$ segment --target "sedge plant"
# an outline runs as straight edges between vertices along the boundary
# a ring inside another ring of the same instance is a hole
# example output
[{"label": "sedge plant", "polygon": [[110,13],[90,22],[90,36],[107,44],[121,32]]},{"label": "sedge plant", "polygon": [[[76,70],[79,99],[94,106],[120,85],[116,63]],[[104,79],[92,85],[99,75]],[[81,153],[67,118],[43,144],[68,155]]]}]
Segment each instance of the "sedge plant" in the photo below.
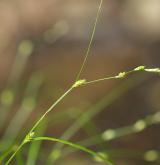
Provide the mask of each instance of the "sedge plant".
[{"label": "sedge plant", "polygon": [[63,99],[69,95],[73,90],[82,86],[86,86],[91,84],[96,83],[103,81],[114,79],[123,79],[129,75],[133,73],[140,72],[154,73],[158,74],[160,73],[160,69],[158,68],[147,68],[144,66],[140,66],[130,71],[125,72],[121,72],[118,74],[114,76],[107,77],[89,81],[86,79],[81,78],[83,71],[89,56],[90,51],[94,37],[98,21],[99,17],[102,7],[103,0],[100,0],[96,17],[91,35],[90,41],[86,51],[85,57],[83,61],[79,71],[76,77],[76,79],[72,85],[55,101],[37,121],[26,135],[22,141],[18,146],[14,152],[13,152],[9,158],[5,163],[5,165],[6,165],[10,164],[13,159],[18,152],[24,147],[24,145],[30,142],[39,141],[49,141],[58,142],[72,147],[85,152],[93,156],[95,156],[102,160],[107,164],[109,165],[113,165],[114,163],[107,158],[101,154],[85,147],[65,140],[52,137],[43,137],[36,136],[36,130],[37,128],[41,123],[56,106],[63,101]]}]

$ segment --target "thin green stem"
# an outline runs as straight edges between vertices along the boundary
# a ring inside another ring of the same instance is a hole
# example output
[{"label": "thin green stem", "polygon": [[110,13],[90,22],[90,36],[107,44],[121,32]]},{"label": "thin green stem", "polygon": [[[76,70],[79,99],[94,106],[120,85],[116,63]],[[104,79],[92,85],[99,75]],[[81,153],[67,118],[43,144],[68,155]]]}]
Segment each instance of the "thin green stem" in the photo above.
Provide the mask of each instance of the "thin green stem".
[{"label": "thin green stem", "polygon": [[116,79],[121,79],[125,78],[129,75],[136,72],[141,72],[156,73],[160,73],[160,68],[154,68],[146,69],[145,66],[140,66],[130,71],[126,72],[121,72],[117,75],[115,76],[107,77],[103,78],[90,81],[85,81],[84,85],[92,84],[95,83],[107,80]]},{"label": "thin green stem", "polygon": [[22,142],[11,156],[7,161],[5,164],[6,165],[8,165],[12,160],[17,153],[23,146],[23,145],[26,143]]},{"label": "thin green stem", "polygon": [[78,73],[76,79],[76,81],[79,80],[79,79],[81,75],[83,70],[88,58],[91,48],[95,34],[98,21],[102,6],[103,0],[100,0],[99,6],[98,9],[95,20],[93,28],[91,35],[91,36],[88,47],[87,48],[85,55],[85,57]]},{"label": "thin green stem", "polygon": [[28,133],[26,137],[24,138],[22,142],[17,149],[11,156],[7,162],[6,165],[8,165],[14,157],[16,154],[27,141],[28,139],[28,135],[29,137],[32,133],[37,127],[46,116],[61,100],[62,102],[62,99],[66,96],[73,90],[74,86],[71,86],[57,101],[53,103],[50,107],[41,117],[34,125]]},{"label": "thin green stem", "polygon": [[35,124],[31,129],[29,132],[30,133],[35,130],[35,129],[39,124],[51,110],[65,97],[72,91],[74,87],[73,86],[69,88],[55,103],[54,101],[54,105],[53,103],[50,107],[41,117]]},{"label": "thin green stem", "polygon": [[118,79],[115,77],[105,77],[107,78],[96,79],[96,80],[87,81],[86,80],[85,85],[96,83],[102,81],[114,79]]}]

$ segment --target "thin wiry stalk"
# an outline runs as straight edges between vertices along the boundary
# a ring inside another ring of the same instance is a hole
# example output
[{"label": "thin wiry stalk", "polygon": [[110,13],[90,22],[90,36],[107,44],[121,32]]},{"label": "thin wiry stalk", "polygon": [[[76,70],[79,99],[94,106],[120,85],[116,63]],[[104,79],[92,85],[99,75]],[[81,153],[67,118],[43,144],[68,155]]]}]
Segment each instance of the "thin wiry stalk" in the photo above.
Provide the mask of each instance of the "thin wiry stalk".
[{"label": "thin wiry stalk", "polygon": [[116,79],[120,79],[124,78],[133,73],[137,72],[141,72],[156,73],[160,73],[160,68],[152,68],[148,69],[144,66],[140,66],[130,71],[125,72],[121,72],[117,75],[115,76],[107,77],[103,78],[90,81],[86,81],[85,84],[85,85],[99,82],[107,80]]},{"label": "thin wiry stalk", "polygon": [[8,165],[14,157],[16,154],[21,148],[25,143],[26,141],[26,137],[33,132],[42,121],[47,115],[59,102],[63,100],[63,98],[67,96],[73,89],[75,87],[71,86],[54,104],[52,104],[48,110],[42,115],[40,119],[36,122],[27,135],[23,140],[19,146],[16,150],[11,156],[6,163],[6,165]]},{"label": "thin wiry stalk", "polygon": [[88,58],[91,48],[95,34],[98,21],[101,11],[102,7],[103,0],[100,1],[100,2],[96,16],[96,17],[93,28],[91,35],[91,36],[88,47],[87,48],[85,55],[85,57],[78,73],[76,79],[76,81],[79,80],[79,79],[81,75],[83,70]]},{"label": "thin wiry stalk", "polygon": [[17,153],[23,146],[25,143],[23,141],[17,148],[15,151],[9,158],[5,164],[6,165],[8,165],[12,160]]}]

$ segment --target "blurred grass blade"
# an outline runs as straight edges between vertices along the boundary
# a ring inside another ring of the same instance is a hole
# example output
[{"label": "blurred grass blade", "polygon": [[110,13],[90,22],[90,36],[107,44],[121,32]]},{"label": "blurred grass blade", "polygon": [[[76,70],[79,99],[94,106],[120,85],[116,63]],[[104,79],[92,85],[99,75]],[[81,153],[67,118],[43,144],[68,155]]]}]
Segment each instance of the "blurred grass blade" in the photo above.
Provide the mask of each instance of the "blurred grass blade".
[{"label": "blurred grass blade", "polygon": [[23,157],[22,152],[18,152],[16,156],[16,161],[17,165],[25,165],[25,163]]},{"label": "blurred grass blade", "polygon": [[24,98],[21,105],[19,109],[9,123],[8,127],[6,129],[2,138],[1,145],[0,151],[7,149],[13,142],[16,138],[19,132],[30,115],[33,111],[36,105],[36,101],[40,87],[41,87],[43,80],[43,76],[39,73],[34,73],[31,77],[29,81],[26,89]]},{"label": "blurred grass blade", "polygon": [[[112,140],[114,140],[118,138],[132,134],[138,133],[146,129],[150,126],[154,124],[160,124],[160,112],[156,112],[155,114],[149,115],[142,119],[140,119],[135,122],[131,125],[118,128],[114,129],[109,129],[100,134],[78,142],[79,144],[84,146],[86,147],[90,147],[99,144],[101,144],[107,141],[108,142]],[[66,147],[63,153],[64,155],[65,156],[75,151],[76,150],[71,149],[67,148]]]},{"label": "blurred grass blade", "polygon": [[[32,53],[34,48],[34,45],[32,41],[30,40],[23,40],[19,45],[17,53],[13,63],[13,65],[7,81],[6,84],[6,88],[1,92],[0,97],[0,107],[1,111],[0,120],[0,130],[4,125],[5,121],[9,113],[11,107],[15,99],[15,95],[18,87],[19,81],[21,77],[27,62],[29,57]],[[10,95],[5,95],[8,94],[8,91]],[[8,96],[7,98],[3,96]],[[6,100],[10,100],[9,102]]]}]

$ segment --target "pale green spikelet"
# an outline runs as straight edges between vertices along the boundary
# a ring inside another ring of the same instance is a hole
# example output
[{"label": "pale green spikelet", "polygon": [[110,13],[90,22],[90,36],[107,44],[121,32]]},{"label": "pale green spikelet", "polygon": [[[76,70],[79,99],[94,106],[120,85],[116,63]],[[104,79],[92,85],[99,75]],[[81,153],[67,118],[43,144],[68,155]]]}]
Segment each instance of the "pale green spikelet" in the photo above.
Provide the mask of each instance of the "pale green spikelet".
[{"label": "pale green spikelet", "polygon": [[80,86],[85,85],[86,81],[85,79],[81,79],[81,80],[76,81],[73,85],[72,87],[75,88]]},{"label": "pale green spikelet", "polygon": [[126,72],[121,72],[115,77],[118,78],[124,78],[126,76]]},{"label": "pale green spikelet", "polygon": [[144,66],[139,66],[135,68],[134,71],[144,71],[146,67]]},{"label": "pale green spikelet", "polygon": [[25,138],[24,143],[28,143],[28,142],[32,141],[35,134],[35,132],[30,132]]}]

